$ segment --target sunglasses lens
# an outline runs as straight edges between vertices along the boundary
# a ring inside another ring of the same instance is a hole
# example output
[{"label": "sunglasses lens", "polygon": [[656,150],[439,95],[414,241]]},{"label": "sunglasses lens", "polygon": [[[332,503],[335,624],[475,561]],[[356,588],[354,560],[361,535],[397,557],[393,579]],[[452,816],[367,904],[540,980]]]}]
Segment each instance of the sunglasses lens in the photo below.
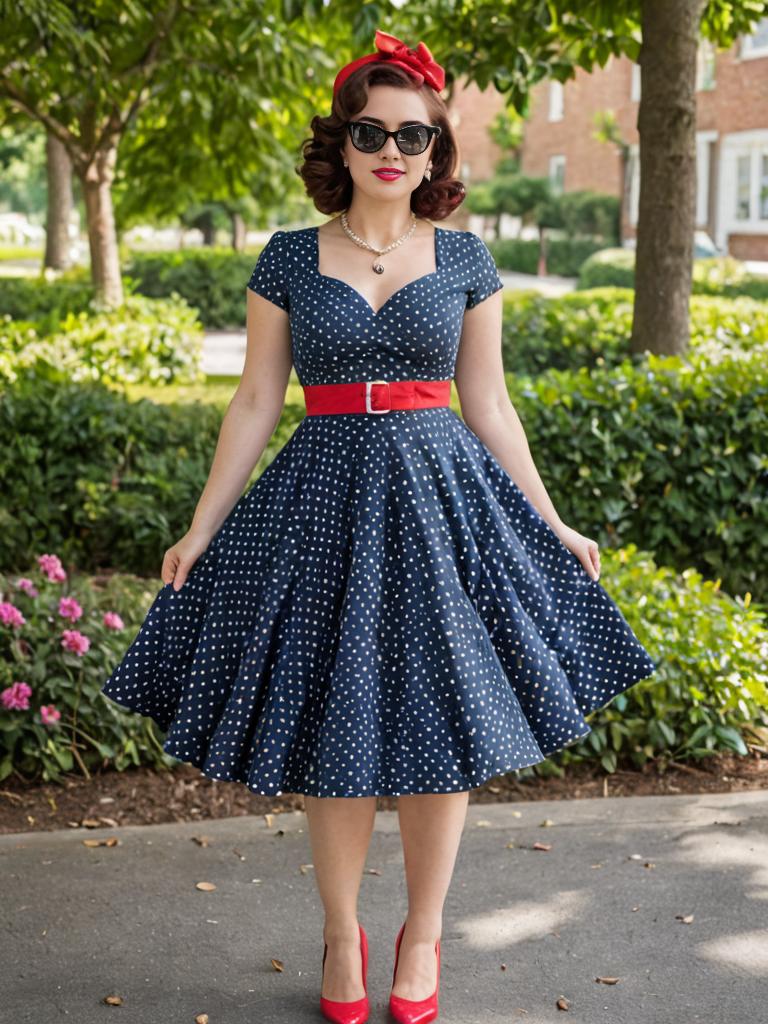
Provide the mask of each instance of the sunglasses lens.
[{"label": "sunglasses lens", "polygon": [[410,155],[414,155],[422,153],[426,148],[429,141],[429,133],[423,126],[416,125],[403,128],[398,134],[397,140],[400,147],[403,152]]},{"label": "sunglasses lens", "polygon": [[386,137],[383,131],[378,126],[366,123],[357,123],[352,126],[352,140],[354,145],[360,150],[364,152],[376,152],[382,148]]}]

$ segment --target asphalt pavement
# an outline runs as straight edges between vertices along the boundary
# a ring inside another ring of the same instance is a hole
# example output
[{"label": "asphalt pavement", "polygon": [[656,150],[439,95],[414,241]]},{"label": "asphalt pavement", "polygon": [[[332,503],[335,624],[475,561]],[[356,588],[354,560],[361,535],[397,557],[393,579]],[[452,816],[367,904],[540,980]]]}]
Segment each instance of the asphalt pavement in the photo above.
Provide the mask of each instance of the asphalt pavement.
[{"label": "asphalt pavement", "polygon": [[[571,1020],[591,1024],[749,1024],[768,1018],[768,793],[752,791],[736,794],[592,799],[470,806],[444,915],[439,1020],[456,1024],[547,1024]],[[208,1024],[299,1024],[322,1021],[319,1008],[323,913],[315,885],[305,814],[295,813],[143,827],[104,827],[0,836],[0,872],[4,925],[0,1019],[4,1024],[119,1021],[123,1024],[193,1024],[197,1014],[208,1013]],[[361,888],[358,914],[370,941],[369,986],[373,1022],[385,1022],[396,934],[407,908],[397,811],[378,813]],[[85,846],[85,840],[108,840],[115,845]],[[119,998],[121,1005],[106,1005],[108,995]]]}]

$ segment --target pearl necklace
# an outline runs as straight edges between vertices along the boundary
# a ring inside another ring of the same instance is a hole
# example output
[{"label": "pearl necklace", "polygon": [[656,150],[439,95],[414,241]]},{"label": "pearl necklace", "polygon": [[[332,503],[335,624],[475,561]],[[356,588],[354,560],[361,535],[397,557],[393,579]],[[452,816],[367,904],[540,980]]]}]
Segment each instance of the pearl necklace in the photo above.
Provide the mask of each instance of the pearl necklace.
[{"label": "pearl necklace", "polygon": [[[359,246],[375,253],[379,257],[397,247],[401,245],[411,237],[415,230],[417,222],[415,214],[411,211],[412,224],[408,231],[398,239],[383,249],[378,249],[371,245],[352,231],[347,221],[346,210],[340,215],[340,221],[343,229],[349,238]],[[380,274],[384,273],[384,266],[377,260],[372,264],[372,268],[375,273]]]}]

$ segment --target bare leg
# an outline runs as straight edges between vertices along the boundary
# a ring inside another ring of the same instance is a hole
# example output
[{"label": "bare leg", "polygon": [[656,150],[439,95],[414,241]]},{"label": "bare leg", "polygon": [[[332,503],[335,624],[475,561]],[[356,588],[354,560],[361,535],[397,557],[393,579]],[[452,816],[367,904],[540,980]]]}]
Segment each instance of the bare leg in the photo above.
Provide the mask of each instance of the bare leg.
[{"label": "bare leg", "polygon": [[469,791],[447,794],[415,794],[398,797],[398,811],[408,891],[408,916],[401,943],[397,974],[391,991],[396,995],[413,1000],[425,999],[434,992],[437,981],[435,942],[441,936],[443,907],[452,875],[466,817]]},{"label": "bare leg", "polygon": [[375,819],[376,797],[315,797],[306,795],[304,801],[308,821],[315,876],[325,912],[323,939],[328,945],[321,995],[331,1000],[350,1001],[362,998],[365,994],[362,982],[360,943],[357,909],[359,888]]}]

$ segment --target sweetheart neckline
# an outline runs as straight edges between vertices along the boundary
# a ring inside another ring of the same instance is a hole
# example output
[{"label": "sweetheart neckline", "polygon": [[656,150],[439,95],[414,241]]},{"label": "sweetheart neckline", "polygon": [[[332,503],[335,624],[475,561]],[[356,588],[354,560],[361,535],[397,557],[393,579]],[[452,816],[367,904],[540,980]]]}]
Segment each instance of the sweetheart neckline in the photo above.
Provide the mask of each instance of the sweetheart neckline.
[{"label": "sweetheart neckline", "polygon": [[332,275],[323,274],[319,270],[319,226],[315,225],[313,229],[314,243],[314,251],[312,265],[315,274],[320,278],[340,284],[348,289],[363,302],[373,317],[377,317],[387,306],[405,290],[415,285],[439,274],[441,269],[441,258],[439,239],[443,229],[436,225],[434,227],[434,244],[436,269],[407,282],[386,299],[378,309],[374,309],[366,297],[350,283]]}]

